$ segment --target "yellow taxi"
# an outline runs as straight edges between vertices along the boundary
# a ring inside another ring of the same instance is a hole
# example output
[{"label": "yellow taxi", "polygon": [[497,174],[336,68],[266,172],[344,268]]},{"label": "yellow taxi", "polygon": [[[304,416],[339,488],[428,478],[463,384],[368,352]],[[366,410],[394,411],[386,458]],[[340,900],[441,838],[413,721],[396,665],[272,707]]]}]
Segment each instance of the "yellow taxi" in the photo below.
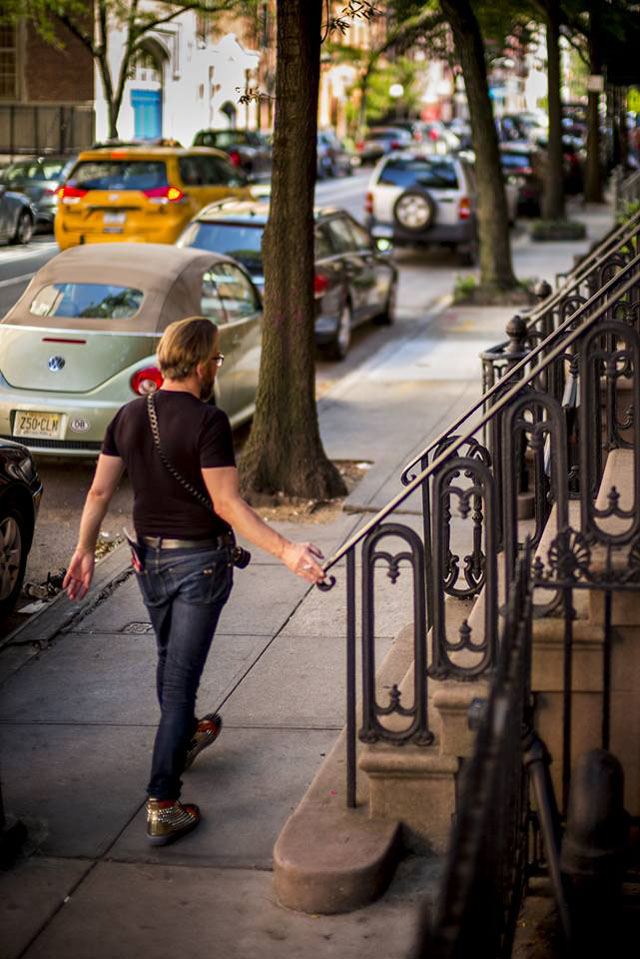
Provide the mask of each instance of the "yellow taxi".
[{"label": "yellow taxi", "polygon": [[225,153],[211,148],[136,147],[91,150],[80,153],[63,186],[57,191],[58,207],[54,224],[55,236],[61,250],[80,244],[125,241],[173,244],[193,216],[208,203],[231,197],[250,198],[246,174],[231,164]]}]

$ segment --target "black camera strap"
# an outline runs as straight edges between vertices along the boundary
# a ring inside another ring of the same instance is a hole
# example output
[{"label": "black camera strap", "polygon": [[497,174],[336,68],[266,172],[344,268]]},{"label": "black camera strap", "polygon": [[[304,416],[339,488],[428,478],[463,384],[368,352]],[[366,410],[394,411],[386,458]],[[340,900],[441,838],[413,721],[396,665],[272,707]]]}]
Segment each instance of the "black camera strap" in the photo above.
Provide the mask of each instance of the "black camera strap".
[{"label": "black camera strap", "polygon": [[193,486],[189,481],[184,478],[168,459],[161,445],[158,424],[157,414],[155,406],[155,398],[154,394],[147,394],[146,400],[149,421],[155,445],[160,459],[164,466],[177,482],[181,484],[195,499],[211,513],[215,513],[213,506],[209,498],[204,495]]}]

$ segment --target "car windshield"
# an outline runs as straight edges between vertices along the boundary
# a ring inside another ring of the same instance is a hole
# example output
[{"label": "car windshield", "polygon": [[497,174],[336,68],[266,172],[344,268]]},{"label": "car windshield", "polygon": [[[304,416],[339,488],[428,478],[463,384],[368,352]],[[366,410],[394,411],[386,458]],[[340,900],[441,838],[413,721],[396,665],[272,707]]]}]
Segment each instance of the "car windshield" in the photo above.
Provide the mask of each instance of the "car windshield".
[{"label": "car windshield", "polygon": [[189,226],[179,241],[179,246],[193,247],[233,257],[252,273],[262,273],[262,244],[263,226],[215,222],[195,222]]},{"label": "car windshield", "polygon": [[97,318],[115,319],[132,317],[138,312],[144,296],[142,290],[107,284],[75,283],[54,283],[41,289],[32,301],[30,307],[30,314],[40,317]]},{"label": "car windshield", "polygon": [[416,185],[428,188],[441,188],[456,189],[458,185],[456,171],[453,163],[449,160],[433,158],[433,160],[419,159],[395,159],[389,161],[381,172],[379,182],[383,184],[404,187],[408,187]]},{"label": "car windshield", "polygon": [[166,187],[168,183],[166,165],[163,161],[105,159],[80,162],[73,170],[67,185],[88,190],[145,190]]}]

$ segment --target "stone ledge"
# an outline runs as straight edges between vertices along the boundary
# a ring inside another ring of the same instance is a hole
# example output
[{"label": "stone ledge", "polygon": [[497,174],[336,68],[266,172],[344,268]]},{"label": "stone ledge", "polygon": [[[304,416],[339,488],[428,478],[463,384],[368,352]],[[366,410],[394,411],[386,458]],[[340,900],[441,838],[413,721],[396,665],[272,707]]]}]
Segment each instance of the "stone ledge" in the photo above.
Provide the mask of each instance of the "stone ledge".
[{"label": "stone ledge", "polygon": [[[346,732],[344,728],[331,750],[319,768],[305,795],[282,829],[274,847],[274,882],[277,897],[283,906],[306,913],[332,914],[350,911],[368,904],[382,894],[393,876],[401,851],[401,827],[398,819],[373,821],[369,817],[367,782],[358,776],[356,798],[357,808],[351,809],[345,806]],[[376,689],[399,683],[406,674],[413,656],[413,628],[410,624],[401,629],[376,674]],[[362,752],[363,746],[357,741],[357,752]]]},{"label": "stone ledge", "polygon": [[323,808],[310,803],[302,805],[289,819],[274,846],[274,880],[277,897],[283,906],[306,913],[333,914],[351,911],[366,905],[380,896],[386,889],[395,871],[401,850],[399,823],[382,820],[370,820],[364,807],[354,809]]}]

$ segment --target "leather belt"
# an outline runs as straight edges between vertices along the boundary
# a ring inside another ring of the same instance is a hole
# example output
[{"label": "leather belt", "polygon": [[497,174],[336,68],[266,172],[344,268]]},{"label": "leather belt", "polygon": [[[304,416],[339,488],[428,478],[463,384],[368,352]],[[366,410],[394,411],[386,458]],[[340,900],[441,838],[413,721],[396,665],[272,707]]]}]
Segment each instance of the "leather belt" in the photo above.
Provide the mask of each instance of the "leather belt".
[{"label": "leather belt", "polygon": [[154,549],[180,549],[199,548],[220,549],[235,546],[235,539],[232,533],[225,533],[215,538],[196,540],[167,538],[163,537],[139,536],[138,540],[141,544]]}]

